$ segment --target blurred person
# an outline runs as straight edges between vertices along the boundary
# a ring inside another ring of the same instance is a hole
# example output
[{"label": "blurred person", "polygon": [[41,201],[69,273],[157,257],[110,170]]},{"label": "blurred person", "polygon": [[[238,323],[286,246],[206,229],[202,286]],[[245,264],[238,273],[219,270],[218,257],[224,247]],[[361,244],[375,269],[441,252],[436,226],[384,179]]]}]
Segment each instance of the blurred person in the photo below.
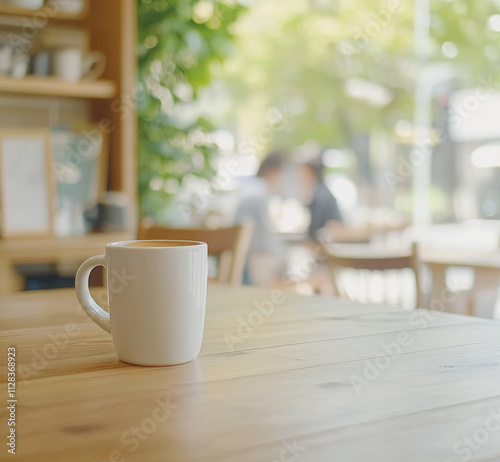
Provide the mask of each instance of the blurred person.
[{"label": "blurred person", "polygon": [[269,209],[269,203],[272,196],[279,193],[282,183],[283,173],[286,157],[286,151],[276,150],[268,154],[262,162],[254,179],[244,188],[243,195],[237,209],[235,219],[236,223],[241,223],[250,219],[253,223],[253,233],[250,245],[244,282],[259,286],[270,287],[278,285],[284,273],[286,265],[285,261],[285,249],[283,245],[276,237],[272,225]]},{"label": "blurred person", "polygon": [[310,212],[311,218],[307,234],[308,239],[314,242],[318,242],[318,231],[325,226],[326,222],[333,221],[342,222],[341,216],[337,201],[333,195],[323,182],[323,163],[321,157],[320,157],[301,163],[299,167],[299,182],[301,190],[302,201],[306,205]]},{"label": "blurred person", "polygon": [[311,159],[299,161],[299,169],[298,173],[301,198],[302,203],[307,207],[310,213],[310,222],[307,233],[307,238],[303,244],[309,251],[317,263],[314,269],[307,277],[307,283],[315,293],[320,293],[324,295],[334,295],[334,291],[329,271],[324,261],[326,255],[324,250],[320,243],[321,239],[320,232],[328,222],[335,222],[342,223],[342,219],[336,198],[333,195],[323,182],[323,174],[324,168],[321,155],[316,154]]}]

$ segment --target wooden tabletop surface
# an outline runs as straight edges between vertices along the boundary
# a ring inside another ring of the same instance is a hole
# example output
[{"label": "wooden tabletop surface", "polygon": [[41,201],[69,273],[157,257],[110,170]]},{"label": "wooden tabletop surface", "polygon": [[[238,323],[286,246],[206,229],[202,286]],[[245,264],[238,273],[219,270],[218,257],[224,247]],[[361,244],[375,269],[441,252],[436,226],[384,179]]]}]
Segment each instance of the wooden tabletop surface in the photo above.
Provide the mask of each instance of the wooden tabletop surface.
[{"label": "wooden tabletop surface", "polygon": [[[205,339],[200,357],[190,363],[172,367],[137,367],[119,362],[114,354],[110,336],[85,317],[72,290],[23,293],[0,298],[1,376],[3,401],[0,427],[7,433],[5,406],[7,399],[7,347],[16,347],[17,374],[16,455],[12,461],[90,462],[119,461],[165,461],[242,462],[259,461],[338,462],[500,461],[500,325],[494,321],[427,311],[408,312],[395,308],[355,304],[345,301],[248,288],[209,287]],[[3,440],[0,460],[11,460]]]}]

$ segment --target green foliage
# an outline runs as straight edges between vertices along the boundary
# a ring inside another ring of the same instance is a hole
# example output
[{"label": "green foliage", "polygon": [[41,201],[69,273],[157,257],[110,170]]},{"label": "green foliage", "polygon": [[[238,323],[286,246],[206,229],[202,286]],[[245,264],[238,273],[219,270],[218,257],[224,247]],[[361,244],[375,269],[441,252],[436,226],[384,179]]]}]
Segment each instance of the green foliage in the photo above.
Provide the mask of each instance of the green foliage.
[{"label": "green foliage", "polygon": [[[214,176],[213,159],[217,151],[209,136],[214,124],[193,108],[201,89],[218,77],[230,92],[231,110],[218,120],[218,128],[230,126],[238,140],[249,140],[265,127],[269,109],[274,107],[290,115],[288,129],[273,133],[273,145],[294,148],[312,139],[326,146],[356,149],[351,143],[353,135],[377,131],[391,135],[398,119],[413,119],[415,82],[423,63],[415,56],[413,22],[415,0],[254,0],[246,10],[234,0],[139,0],[139,86],[138,91],[140,195],[142,213],[162,220],[162,212],[185,182],[192,176],[208,180]],[[480,86],[479,77],[492,76],[494,83],[500,79],[500,53],[495,45],[500,33],[488,28],[488,18],[498,13],[498,0],[431,0],[430,62],[448,64],[454,71],[456,88]],[[354,80],[389,91],[390,101],[377,105],[367,98],[346,89],[346,84]],[[273,147],[261,145],[260,155]]]},{"label": "green foliage", "polygon": [[[260,119],[269,107],[296,108],[292,130],[276,135],[276,144],[292,148],[312,139],[328,146],[348,146],[353,133],[363,133],[377,125],[392,124],[395,111],[411,114],[412,71],[411,62],[413,54],[412,33],[413,12],[409,2],[399,2],[406,4],[384,18],[388,2],[384,0],[321,1],[299,0],[284,3],[277,0],[257,0],[247,15],[239,21],[237,31],[239,53],[225,64],[224,77],[231,89],[237,112],[249,123],[244,111],[253,112],[253,117]],[[346,83],[351,77],[384,87],[392,94],[392,100],[382,108],[363,99],[349,96],[344,88]],[[372,23],[384,23],[373,28]]]},{"label": "green foliage", "polygon": [[161,220],[163,211],[180,188],[187,175],[209,179],[215,174],[211,161],[217,151],[209,135],[214,126],[196,112],[195,104],[199,89],[210,83],[212,63],[220,62],[232,52],[232,37],[229,28],[244,8],[232,1],[190,0],[138,0],[138,46],[139,64],[138,68],[137,107],[139,135],[139,189],[141,213]]},{"label": "green foliage", "polygon": [[[296,0],[285,2],[278,0],[256,0],[247,14],[239,20],[236,28],[238,54],[225,63],[224,72],[221,76],[229,84],[235,108],[231,118],[240,117],[240,126],[252,126],[252,120],[263,120],[267,109],[300,106],[294,119],[293,129],[276,135],[275,144],[294,148],[313,138],[326,146],[348,147],[351,135],[378,130],[393,131],[395,122],[402,118],[413,120],[415,80],[422,65],[415,55],[413,25],[415,0]],[[495,45],[499,38],[499,32],[487,29],[488,17],[498,13],[498,0],[431,0],[430,63],[448,63],[453,68],[460,86],[479,86],[478,77],[497,73],[500,69],[500,53]],[[356,97],[346,91],[346,82],[356,79],[382,87],[390,92],[392,99],[388,104],[377,106],[362,97]],[[442,46],[446,41],[457,47],[458,53],[455,57],[444,56]]]},{"label": "green foliage", "polygon": [[[497,46],[500,36],[500,32],[488,29],[488,19],[494,15],[498,15],[500,3],[496,0],[460,0],[456,1],[448,0],[434,0],[431,4],[431,30],[433,53],[433,59],[447,61],[455,66],[458,80],[461,85],[475,87],[479,85],[478,77],[482,76],[495,75],[495,82],[500,75],[500,53]],[[455,57],[448,59],[442,57],[441,47],[444,42],[450,42],[456,46],[457,53]]]}]

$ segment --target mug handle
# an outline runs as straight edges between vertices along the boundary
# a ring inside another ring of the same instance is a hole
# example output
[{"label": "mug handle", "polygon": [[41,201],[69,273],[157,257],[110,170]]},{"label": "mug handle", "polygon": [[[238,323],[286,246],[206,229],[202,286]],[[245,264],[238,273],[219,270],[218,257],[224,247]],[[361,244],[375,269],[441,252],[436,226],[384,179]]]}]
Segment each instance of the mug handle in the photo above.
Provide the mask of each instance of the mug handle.
[{"label": "mug handle", "polygon": [[99,78],[103,73],[105,69],[106,65],[106,56],[102,53],[97,51],[93,51],[88,54],[85,58],[83,62],[83,77],[90,80],[95,80]]},{"label": "mug handle", "polygon": [[83,262],[79,268],[76,275],[75,281],[76,295],[82,307],[86,313],[96,324],[109,333],[111,333],[110,324],[110,315],[96,303],[92,297],[89,290],[89,277],[92,269],[98,266],[106,266],[105,254],[91,257]]}]

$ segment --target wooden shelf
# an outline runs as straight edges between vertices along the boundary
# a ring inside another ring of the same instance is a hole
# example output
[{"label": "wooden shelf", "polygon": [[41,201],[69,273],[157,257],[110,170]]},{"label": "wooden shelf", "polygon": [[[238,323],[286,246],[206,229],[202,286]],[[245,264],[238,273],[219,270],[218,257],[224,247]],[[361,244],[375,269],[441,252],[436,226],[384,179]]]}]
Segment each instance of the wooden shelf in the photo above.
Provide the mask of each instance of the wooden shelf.
[{"label": "wooden shelf", "polygon": [[46,96],[51,96],[81,98],[108,99],[113,98],[116,93],[116,86],[114,82],[106,80],[70,82],[53,77],[26,76],[22,79],[15,79],[11,77],[0,77],[0,93]]},{"label": "wooden shelf", "polygon": [[[106,57],[107,64],[101,79],[96,81],[83,80],[78,82],[63,81],[54,76],[28,76],[19,80],[0,74],[0,95],[4,101],[0,106],[8,126],[49,127],[64,124],[71,126],[85,125],[69,123],[73,120],[95,124],[105,120],[107,126],[114,127],[109,133],[109,156],[107,180],[109,190],[122,192],[127,196],[130,216],[135,220],[137,215],[137,124],[134,104],[132,98],[135,93],[137,32],[137,0],[86,0],[84,12],[77,15],[51,9],[31,10],[0,1],[0,20],[6,28],[21,28],[17,33],[22,33],[23,27],[34,27],[39,29],[40,49],[54,49],[62,47],[74,47],[103,53]],[[89,256],[102,253],[106,242],[133,238],[133,233],[126,236],[92,235],[79,238],[52,238],[37,240],[0,240],[0,294],[14,291],[22,286],[12,267],[16,262],[35,263],[66,261],[81,261]],[[50,104],[54,98],[80,99],[80,101],[64,101],[60,111],[53,111]],[[119,105],[111,104],[112,100],[122,95],[127,95],[127,101]],[[44,108],[30,113],[30,106]],[[81,105],[82,101],[86,102],[83,112]],[[49,23],[45,28],[45,18]]]},{"label": "wooden shelf", "polygon": [[137,233],[130,231],[120,231],[108,233],[103,232],[99,233],[93,233],[82,236],[62,237],[53,237],[0,239],[0,260],[7,260],[14,264],[67,261],[76,259],[81,261],[93,255],[103,253],[106,244],[111,242],[135,239]]},{"label": "wooden shelf", "polygon": [[83,21],[87,16],[87,11],[86,7],[82,12],[77,14],[63,11],[62,10],[54,11],[52,7],[46,10],[42,9],[34,9],[24,8],[0,1],[0,15],[4,15],[20,17],[31,17],[35,15],[41,18],[45,18],[49,20],[70,21],[76,21],[74,22]]}]

